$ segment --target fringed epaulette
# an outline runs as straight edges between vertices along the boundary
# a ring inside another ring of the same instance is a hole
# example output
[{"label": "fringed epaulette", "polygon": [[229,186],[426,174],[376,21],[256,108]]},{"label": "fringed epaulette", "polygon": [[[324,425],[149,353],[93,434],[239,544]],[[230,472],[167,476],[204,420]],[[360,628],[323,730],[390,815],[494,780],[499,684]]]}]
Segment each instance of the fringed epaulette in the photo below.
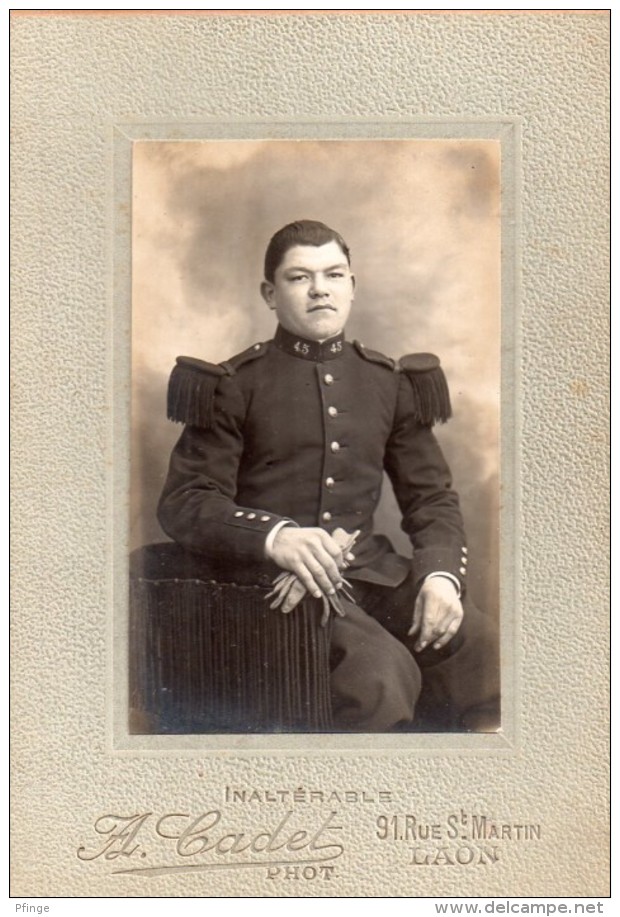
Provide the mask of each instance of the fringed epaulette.
[{"label": "fringed epaulette", "polygon": [[168,387],[167,415],[170,420],[184,424],[208,429],[213,423],[213,407],[215,391],[220,377],[228,374],[227,370],[221,366],[190,357],[179,356],[171,374]]},{"label": "fringed epaulette", "polygon": [[365,347],[361,342],[354,340],[353,345],[359,354],[368,361],[380,364],[388,368],[393,371],[395,368],[395,361],[381,353],[377,351],[371,350]]},{"label": "fringed epaulette", "polygon": [[399,370],[406,375],[411,384],[414,400],[414,410],[418,420],[425,425],[432,425],[439,422],[445,423],[452,415],[448,385],[438,357],[429,353],[418,353],[403,356],[399,362]]}]

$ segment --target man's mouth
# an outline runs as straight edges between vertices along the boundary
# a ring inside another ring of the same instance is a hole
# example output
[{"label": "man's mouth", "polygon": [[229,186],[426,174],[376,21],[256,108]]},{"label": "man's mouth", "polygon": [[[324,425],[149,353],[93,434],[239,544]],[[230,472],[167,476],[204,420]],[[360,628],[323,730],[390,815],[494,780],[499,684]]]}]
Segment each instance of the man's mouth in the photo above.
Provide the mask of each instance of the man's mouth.
[{"label": "man's mouth", "polygon": [[321,304],[315,305],[307,310],[309,312],[323,311],[326,310],[332,311],[336,311],[335,307],[328,303]]}]

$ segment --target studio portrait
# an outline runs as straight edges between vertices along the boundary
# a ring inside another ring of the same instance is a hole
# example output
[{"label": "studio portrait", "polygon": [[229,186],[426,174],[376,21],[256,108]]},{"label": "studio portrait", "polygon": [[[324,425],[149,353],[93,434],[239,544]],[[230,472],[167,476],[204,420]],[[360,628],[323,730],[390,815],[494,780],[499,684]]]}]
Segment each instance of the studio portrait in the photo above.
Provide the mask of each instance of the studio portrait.
[{"label": "studio portrait", "polygon": [[394,733],[491,733],[501,729],[499,561],[500,465],[500,143],[490,140],[136,141],[132,153],[132,315],[129,654],[129,731],[134,734]]}]

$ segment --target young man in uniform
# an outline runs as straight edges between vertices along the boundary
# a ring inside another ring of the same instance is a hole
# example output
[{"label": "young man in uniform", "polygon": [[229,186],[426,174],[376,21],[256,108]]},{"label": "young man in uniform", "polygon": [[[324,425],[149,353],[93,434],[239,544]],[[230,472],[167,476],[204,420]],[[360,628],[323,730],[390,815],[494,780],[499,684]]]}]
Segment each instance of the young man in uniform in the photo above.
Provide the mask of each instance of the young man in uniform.
[{"label": "young man in uniform", "polygon": [[[336,602],[343,588],[354,602],[343,602],[344,616],[334,616],[330,660],[335,728],[373,732],[412,727],[420,699],[427,717],[460,729],[494,729],[498,727],[499,697],[496,635],[491,621],[466,600],[467,549],[457,494],[451,488],[450,473],[432,432],[432,424],[450,417],[449,393],[438,359],[429,353],[404,356],[397,367],[392,360],[345,338],[345,327],[354,299],[355,284],[348,247],[340,235],[323,224],[305,220],[287,225],[272,237],[266,253],[262,296],[279,321],[274,339],[254,346],[219,366],[179,357],[169,388],[169,415],[187,425],[173,452],[158,519],[169,536],[189,550],[203,554],[221,571],[291,571],[314,597]],[[374,532],[373,515],[378,503],[384,470],[389,474],[413,550],[412,560],[396,554],[386,537]],[[334,532],[359,533],[352,550],[344,554]]]}]

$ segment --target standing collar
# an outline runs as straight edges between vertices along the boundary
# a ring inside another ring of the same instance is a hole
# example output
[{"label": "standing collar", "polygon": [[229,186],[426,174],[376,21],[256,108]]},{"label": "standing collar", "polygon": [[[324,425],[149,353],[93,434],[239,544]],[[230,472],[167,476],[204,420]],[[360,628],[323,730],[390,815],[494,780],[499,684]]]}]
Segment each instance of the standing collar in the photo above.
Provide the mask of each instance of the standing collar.
[{"label": "standing collar", "polygon": [[345,337],[344,332],[323,342],[311,341],[291,333],[279,324],[273,340],[278,348],[289,354],[309,361],[320,362],[335,359],[343,354]]}]

